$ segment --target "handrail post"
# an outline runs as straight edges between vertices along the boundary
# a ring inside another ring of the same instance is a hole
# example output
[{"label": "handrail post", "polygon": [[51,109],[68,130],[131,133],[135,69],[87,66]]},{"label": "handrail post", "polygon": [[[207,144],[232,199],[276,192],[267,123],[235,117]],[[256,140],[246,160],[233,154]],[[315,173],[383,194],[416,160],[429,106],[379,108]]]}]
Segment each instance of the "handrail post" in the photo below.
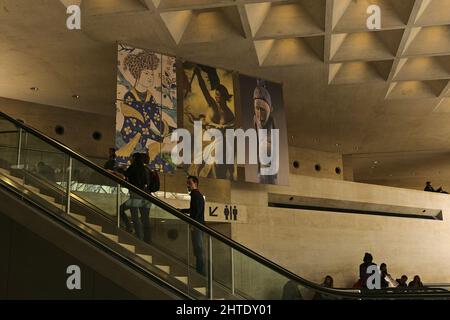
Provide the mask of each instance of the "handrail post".
[{"label": "handrail post", "polygon": [[232,295],[235,295],[235,272],[234,255],[234,250],[235,249],[231,248],[231,285]]},{"label": "handrail post", "polygon": [[208,249],[209,253],[208,266],[208,290],[209,300],[213,300],[213,266],[212,255],[213,251],[212,246],[212,238],[209,234],[208,237]]},{"label": "handrail post", "polygon": [[66,191],[67,195],[66,202],[66,213],[69,214],[70,212],[71,191],[72,170],[72,158],[73,157],[69,156],[68,173],[68,177]]},{"label": "handrail post", "polygon": [[117,223],[117,228],[120,229],[120,197],[121,187],[119,183],[117,185],[116,205]]},{"label": "handrail post", "polygon": [[22,143],[23,129],[21,128],[19,128],[18,146],[17,157],[17,168],[19,168],[21,160],[21,151]]}]

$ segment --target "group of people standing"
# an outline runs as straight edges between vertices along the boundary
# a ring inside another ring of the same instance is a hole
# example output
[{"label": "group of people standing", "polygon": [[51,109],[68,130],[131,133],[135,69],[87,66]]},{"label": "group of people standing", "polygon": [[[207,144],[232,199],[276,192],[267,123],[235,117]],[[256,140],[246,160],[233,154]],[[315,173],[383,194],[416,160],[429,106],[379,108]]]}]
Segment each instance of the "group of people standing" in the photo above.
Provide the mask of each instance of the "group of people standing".
[{"label": "group of people standing", "polygon": [[[110,149],[110,159],[105,163],[104,168],[119,176],[144,192],[151,193],[159,189],[159,177],[150,170],[148,165],[150,159],[146,153],[136,153],[132,155],[131,164],[125,171],[118,170],[114,161],[115,156],[114,149]],[[152,237],[150,221],[150,216],[151,202],[143,198],[134,192],[130,192],[130,198],[120,206],[120,219],[128,232],[133,233],[133,228],[136,237],[148,243],[152,243]],[[190,194],[190,208],[186,209],[180,209],[181,212],[190,215],[190,217],[200,223],[204,224],[204,217],[205,203],[204,198],[198,188],[199,182],[198,178],[194,176],[189,176],[186,181],[187,188]],[[193,252],[196,259],[196,269],[198,273],[206,276],[203,237],[203,232],[197,228],[191,226],[191,237],[193,248]],[[126,213],[129,209],[132,222],[132,225]]]},{"label": "group of people standing", "polygon": [[[381,263],[379,270],[379,277],[380,288],[375,289],[398,288],[409,288],[416,289],[425,288],[418,275],[414,276],[414,280],[407,284],[408,277],[406,275],[402,275],[401,278],[394,280],[388,272],[386,263]],[[363,260],[363,262],[359,267],[359,279],[357,283],[352,288],[371,289],[368,287],[368,283],[375,273],[369,270],[370,267],[375,267],[372,269],[377,270],[377,266],[373,261],[373,256],[369,253],[365,253]]]}]

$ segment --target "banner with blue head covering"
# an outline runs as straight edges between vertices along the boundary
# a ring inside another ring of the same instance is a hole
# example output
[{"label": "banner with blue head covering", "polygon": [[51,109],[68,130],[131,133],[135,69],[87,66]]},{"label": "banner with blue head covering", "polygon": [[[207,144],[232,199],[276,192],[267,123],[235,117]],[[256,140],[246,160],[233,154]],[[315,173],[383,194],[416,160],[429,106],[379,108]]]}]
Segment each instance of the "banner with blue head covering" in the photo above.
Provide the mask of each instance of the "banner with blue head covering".
[{"label": "banner with blue head covering", "polygon": [[239,74],[239,87],[241,118],[241,123],[244,130],[255,129],[257,136],[257,146],[248,146],[247,154],[253,153],[257,153],[258,164],[245,164],[245,181],[267,184],[273,184],[288,185],[289,169],[287,130],[286,116],[284,106],[282,85],[280,84]]}]

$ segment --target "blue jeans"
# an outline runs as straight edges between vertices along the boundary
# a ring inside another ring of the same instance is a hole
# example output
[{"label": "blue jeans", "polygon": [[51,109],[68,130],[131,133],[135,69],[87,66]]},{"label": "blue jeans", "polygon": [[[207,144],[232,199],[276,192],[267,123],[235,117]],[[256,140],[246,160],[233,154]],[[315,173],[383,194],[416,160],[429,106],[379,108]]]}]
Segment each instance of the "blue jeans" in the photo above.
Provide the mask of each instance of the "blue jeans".
[{"label": "blue jeans", "polygon": [[195,228],[191,231],[191,236],[194,256],[196,257],[196,269],[198,273],[203,275],[206,276],[204,256],[203,232]]},{"label": "blue jeans", "polygon": [[[130,222],[125,212],[126,210],[130,210],[131,216],[135,230],[136,234],[138,238],[147,242],[151,242],[151,233],[149,217],[150,212],[150,208],[145,207],[141,202],[144,202],[140,199],[131,198],[120,206],[120,217],[122,221],[125,225],[125,227],[128,232],[132,232]],[[139,218],[139,212],[142,215]]]}]

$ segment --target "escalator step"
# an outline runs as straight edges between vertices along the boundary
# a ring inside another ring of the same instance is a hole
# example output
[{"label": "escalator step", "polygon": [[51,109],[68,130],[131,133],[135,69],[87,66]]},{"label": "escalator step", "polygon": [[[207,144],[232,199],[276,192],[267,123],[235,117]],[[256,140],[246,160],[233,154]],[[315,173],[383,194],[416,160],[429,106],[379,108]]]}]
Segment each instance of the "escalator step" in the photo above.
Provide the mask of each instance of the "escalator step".
[{"label": "escalator step", "polygon": [[30,185],[25,185],[26,189],[30,190],[28,191],[32,191],[32,192],[37,194],[40,193],[40,190],[37,188]]},{"label": "escalator step", "polygon": [[138,254],[138,256],[147,262],[151,264],[152,262],[152,256],[142,254]]},{"label": "escalator step", "polygon": [[206,287],[195,287],[194,290],[195,290],[201,294],[206,296]]},{"label": "escalator step", "polygon": [[134,253],[135,251],[135,246],[131,245],[129,245],[122,243],[119,242],[120,245],[126,249]]},{"label": "escalator step", "polygon": [[85,222],[86,222],[86,217],[84,216],[73,213],[70,213],[69,215],[74,218],[80,221]]},{"label": "escalator step", "polygon": [[21,185],[23,185],[23,179],[13,176],[12,176],[10,172],[4,169],[0,169],[0,173],[4,174],[5,175],[10,179]]},{"label": "escalator step", "polygon": [[95,224],[85,223],[86,225],[95,230],[98,232],[102,232],[102,227],[98,225]]},{"label": "escalator step", "polygon": [[3,175],[11,176],[10,172],[8,170],[1,168],[0,169],[0,173],[5,174]]},{"label": "escalator step", "polygon": [[103,231],[103,235],[115,242],[118,242],[118,236],[116,235],[105,233]]},{"label": "escalator step", "polygon": [[186,284],[187,286],[188,282],[188,277],[186,276],[176,276],[175,278],[184,284]]},{"label": "escalator step", "polygon": [[168,274],[170,274],[170,266],[162,265],[155,265],[157,268]]},{"label": "escalator step", "polygon": [[42,193],[36,193],[36,195],[37,195],[48,202],[52,204],[57,205],[55,199],[55,198],[41,194]]}]

